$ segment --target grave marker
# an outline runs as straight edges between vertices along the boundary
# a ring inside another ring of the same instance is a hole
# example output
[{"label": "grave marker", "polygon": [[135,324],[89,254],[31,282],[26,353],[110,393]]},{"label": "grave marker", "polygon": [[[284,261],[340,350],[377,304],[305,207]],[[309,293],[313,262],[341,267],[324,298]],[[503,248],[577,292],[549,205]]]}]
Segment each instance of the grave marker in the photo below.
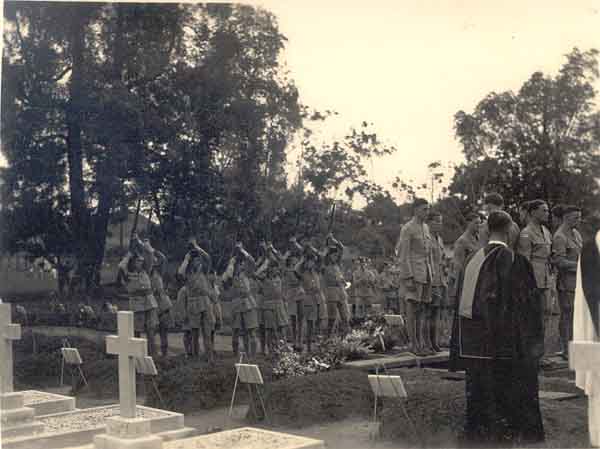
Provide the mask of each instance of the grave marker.
[{"label": "grave marker", "polygon": [[11,316],[11,308],[10,304],[1,303],[0,306],[0,361],[3,361],[0,365],[0,374],[2,381],[0,393],[12,393],[14,390],[14,366],[12,342],[21,338],[21,325],[12,323]]},{"label": "grave marker", "polygon": [[34,419],[35,412],[33,408],[25,407],[23,394],[14,392],[14,379],[13,341],[21,339],[21,326],[12,322],[10,304],[0,303],[0,310],[0,404],[0,426],[3,438],[40,432],[44,427]]},{"label": "grave marker", "polygon": [[107,353],[118,355],[119,385],[120,417],[125,418],[136,418],[136,369],[135,358],[142,358],[147,356],[147,347],[146,340],[141,338],[134,338],[134,317],[133,312],[127,311],[118,312],[118,336],[111,335],[106,337],[106,343]]},{"label": "grave marker", "polygon": [[94,439],[94,448],[99,449],[160,449],[162,445],[162,439],[152,433],[150,420],[142,417],[137,418],[136,395],[136,359],[145,359],[147,355],[147,339],[134,338],[134,313],[130,311],[120,311],[117,316],[117,323],[118,335],[113,335],[106,337],[106,343],[107,353],[118,355],[120,416],[110,417],[105,420],[107,434],[97,435]]}]

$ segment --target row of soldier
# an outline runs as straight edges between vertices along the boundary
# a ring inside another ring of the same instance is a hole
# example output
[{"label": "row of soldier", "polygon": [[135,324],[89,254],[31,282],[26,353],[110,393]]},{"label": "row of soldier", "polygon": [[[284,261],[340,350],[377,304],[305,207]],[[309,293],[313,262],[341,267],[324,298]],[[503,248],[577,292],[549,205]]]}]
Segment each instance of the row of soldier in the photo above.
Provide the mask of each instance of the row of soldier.
[{"label": "row of soldier", "polygon": [[149,353],[156,354],[155,336],[157,329],[160,336],[162,354],[166,356],[168,345],[168,331],[176,321],[182,325],[184,332],[184,346],[188,356],[198,356],[200,352],[200,336],[209,361],[214,358],[215,332],[222,319],[220,298],[225,290],[231,299],[232,325],[232,346],[235,353],[239,353],[239,338],[243,337],[245,351],[251,357],[256,356],[259,339],[263,355],[274,350],[278,340],[289,332],[296,348],[302,350],[304,323],[307,331],[306,339],[309,352],[315,336],[325,330],[327,337],[331,337],[336,323],[340,334],[346,334],[349,322],[349,308],[345,279],[340,265],[344,246],[330,234],[327,238],[324,249],[318,250],[308,242],[301,245],[294,239],[290,239],[290,246],[283,255],[270,244],[261,243],[261,253],[257,259],[250,255],[240,242],[236,244],[234,253],[222,275],[217,275],[212,269],[211,256],[199,246],[195,238],[190,237],[188,250],[176,273],[184,282],[173,303],[165,290],[163,278],[166,267],[166,258],[161,252],[154,249],[148,240],[142,241],[134,234],[128,253],[119,265],[119,276],[126,288],[129,298],[129,307],[134,313],[135,330],[137,334],[145,333],[148,338]]},{"label": "row of soldier", "polygon": [[[405,300],[408,329],[411,342],[411,350],[418,355],[424,355],[439,351],[439,331],[442,322],[450,323],[457,304],[458,277],[467,259],[476,251],[488,243],[489,231],[487,224],[477,212],[466,215],[466,229],[454,244],[452,261],[447,263],[440,233],[443,222],[441,214],[430,211],[428,202],[423,199],[416,199],[413,204],[413,218],[402,227],[396,248],[399,276],[401,280],[400,297]],[[558,205],[552,210],[555,232],[551,233],[549,229],[550,210],[547,202],[538,199],[522,203],[519,208],[519,219],[522,229],[513,221],[510,227],[509,244],[513,250],[527,258],[533,267],[537,287],[544,298],[544,328],[548,330],[548,324],[553,311],[556,291],[560,311],[559,328],[562,356],[568,360],[568,343],[572,338],[573,308],[577,262],[582,246],[582,238],[577,229],[581,220],[581,210],[573,205]],[[494,211],[504,210],[504,201],[501,195],[493,193],[485,196],[484,205],[487,216]]]}]

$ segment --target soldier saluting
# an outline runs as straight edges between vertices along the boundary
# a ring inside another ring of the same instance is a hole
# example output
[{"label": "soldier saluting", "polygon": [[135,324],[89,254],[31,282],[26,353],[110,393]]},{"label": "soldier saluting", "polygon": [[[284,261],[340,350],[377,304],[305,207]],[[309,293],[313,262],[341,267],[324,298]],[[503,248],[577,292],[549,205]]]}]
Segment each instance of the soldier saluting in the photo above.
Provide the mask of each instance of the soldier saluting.
[{"label": "soldier saluting", "polygon": [[345,279],[340,266],[344,246],[329,233],[326,239],[326,248],[323,254],[324,261],[323,274],[325,293],[327,304],[327,315],[328,319],[327,332],[327,337],[330,339],[337,313],[339,315],[341,323],[340,328],[341,333],[345,334],[347,330],[349,322],[348,300],[345,288]]},{"label": "soldier saluting", "polygon": [[226,270],[222,277],[223,285],[230,290],[232,301],[232,345],[234,353],[237,356],[239,352],[239,342],[240,330],[244,335],[244,346],[245,350],[251,358],[255,357],[257,350],[256,330],[259,326],[258,317],[258,309],[250,278],[253,274],[256,268],[256,262],[252,256],[244,249],[242,243],[238,242],[235,248],[235,253],[229,262]]}]

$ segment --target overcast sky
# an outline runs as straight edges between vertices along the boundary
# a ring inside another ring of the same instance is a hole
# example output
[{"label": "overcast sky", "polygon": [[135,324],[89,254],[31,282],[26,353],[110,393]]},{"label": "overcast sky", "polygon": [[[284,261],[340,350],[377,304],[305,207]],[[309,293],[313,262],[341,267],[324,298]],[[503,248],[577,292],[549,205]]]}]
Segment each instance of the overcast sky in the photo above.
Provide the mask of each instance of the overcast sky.
[{"label": "overcast sky", "polygon": [[332,108],[341,114],[325,131],[334,135],[363,120],[373,122],[381,137],[398,147],[397,155],[374,163],[373,177],[381,183],[389,183],[401,169],[403,176],[423,183],[427,178],[427,163],[436,160],[461,162],[461,149],[454,139],[453,116],[460,109],[471,112],[478,101],[491,91],[516,90],[536,70],[555,75],[564,60],[564,55],[577,45],[580,49],[600,48],[600,1],[584,0],[561,1],[551,0],[475,0],[461,1],[383,0],[370,2],[350,0],[256,0],[259,4],[275,13],[278,18],[281,32],[288,38],[286,58],[304,103],[321,109]]},{"label": "overcast sky", "polygon": [[516,89],[536,70],[555,74],[564,60],[563,55],[578,45],[581,49],[600,48],[600,0],[470,0],[466,1],[382,0],[370,2],[351,0],[249,0],[274,12],[278,18],[281,32],[289,39],[284,58],[299,89],[302,103],[321,109],[335,109],[340,115],[321,130],[325,136],[341,137],[348,128],[365,120],[373,123],[380,137],[398,148],[398,154],[375,162],[369,168],[374,179],[387,186],[397,174],[420,183],[427,180],[427,164],[433,161],[461,162],[461,151],[454,137],[452,117],[460,108],[468,112],[489,92]]}]

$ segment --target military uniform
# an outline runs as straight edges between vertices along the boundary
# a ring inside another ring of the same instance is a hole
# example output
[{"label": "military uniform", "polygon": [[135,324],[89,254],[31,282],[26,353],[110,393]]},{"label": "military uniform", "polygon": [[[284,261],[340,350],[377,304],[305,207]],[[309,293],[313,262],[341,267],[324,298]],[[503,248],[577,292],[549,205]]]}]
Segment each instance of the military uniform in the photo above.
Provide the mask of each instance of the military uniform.
[{"label": "military uniform", "polygon": [[305,293],[300,279],[295,269],[295,266],[289,266],[284,271],[284,293],[285,301],[287,304],[287,312],[289,317],[295,317],[300,315],[299,310],[304,308]]},{"label": "military uniform", "polygon": [[450,264],[450,270],[448,284],[448,307],[452,308],[455,306],[456,302],[459,275],[467,259],[481,247],[478,238],[467,231],[458,238],[454,244],[452,260]]},{"label": "military uniform", "polygon": [[437,307],[444,306],[446,302],[447,285],[447,279],[445,271],[446,261],[445,248],[442,240],[440,236],[432,236],[433,241],[432,248],[433,271],[432,284],[432,306]]},{"label": "military uniform", "polygon": [[345,279],[338,264],[326,264],[323,271],[324,288],[327,305],[327,315],[330,320],[335,318],[338,313],[339,313],[341,321],[346,324],[348,323],[349,319],[347,294],[345,288]]},{"label": "military uniform", "polygon": [[232,278],[232,284],[231,292],[232,300],[232,327],[234,330],[247,329],[257,329],[259,324],[257,304],[252,287],[252,283],[244,273],[240,273]]},{"label": "military uniform", "polygon": [[548,315],[552,313],[552,308],[551,291],[553,278],[551,272],[551,259],[552,237],[548,229],[542,225],[535,225],[530,222],[521,232],[518,245],[518,252],[527,258],[533,266],[534,273],[538,289],[543,293],[545,301],[544,308],[544,313]]},{"label": "military uniform", "polygon": [[166,356],[168,349],[168,330],[174,326],[173,314],[171,309],[173,305],[171,300],[165,290],[162,276],[158,270],[154,269],[152,273],[151,280],[152,289],[158,305],[158,327],[161,343],[161,351],[164,357]]},{"label": "military uniform", "polygon": [[154,332],[158,325],[158,316],[157,311],[158,305],[152,291],[152,284],[150,278],[145,270],[137,272],[129,270],[126,274],[126,288],[129,299],[129,310],[134,311],[134,328],[136,333],[147,332]]},{"label": "military uniform", "polygon": [[184,330],[203,328],[209,330],[214,329],[215,319],[213,311],[212,302],[216,299],[214,291],[207,278],[203,273],[195,273],[190,276],[185,286],[180,289],[178,296],[178,301],[182,306],[185,314],[184,323]]},{"label": "military uniform", "polygon": [[376,278],[372,272],[368,268],[363,266],[358,269],[354,274],[353,285],[354,288],[358,306],[362,309],[362,313],[365,314],[367,309],[369,309],[374,302],[375,298],[375,294],[374,287]]},{"label": "military uniform", "polygon": [[575,229],[570,230],[561,225],[553,236],[552,247],[552,261],[558,272],[557,279],[558,300],[561,314],[559,325],[559,331],[561,338],[561,342],[564,352],[568,353],[568,342],[573,339],[573,311],[578,259],[582,249],[583,244],[581,234]]},{"label": "military uniform", "polygon": [[403,288],[405,299],[413,301],[427,304],[431,302],[431,284],[434,273],[434,266],[432,258],[432,247],[433,241],[427,224],[418,222],[415,217],[402,227],[398,244],[398,253],[399,274],[402,281],[413,279],[415,287],[414,289]]},{"label": "military uniform", "polygon": [[282,281],[280,275],[272,273],[262,281],[261,288],[263,299],[264,321],[265,329],[278,329],[287,326],[289,322],[284,303]]},{"label": "military uniform", "polygon": [[324,299],[321,287],[320,277],[317,271],[313,270],[307,270],[302,273],[302,283],[305,294],[304,311],[304,315],[307,321],[312,321],[316,322],[319,319],[318,314],[319,308],[321,305],[325,309]]},{"label": "military uniform", "polygon": [[385,306],[386,310],[391,311],[395,314],[400,313],[399,296],[397,276],[392,270],[388,265],[381,274],[379,279],[380,283],[380,287],[383,293],[386,302]]}]

